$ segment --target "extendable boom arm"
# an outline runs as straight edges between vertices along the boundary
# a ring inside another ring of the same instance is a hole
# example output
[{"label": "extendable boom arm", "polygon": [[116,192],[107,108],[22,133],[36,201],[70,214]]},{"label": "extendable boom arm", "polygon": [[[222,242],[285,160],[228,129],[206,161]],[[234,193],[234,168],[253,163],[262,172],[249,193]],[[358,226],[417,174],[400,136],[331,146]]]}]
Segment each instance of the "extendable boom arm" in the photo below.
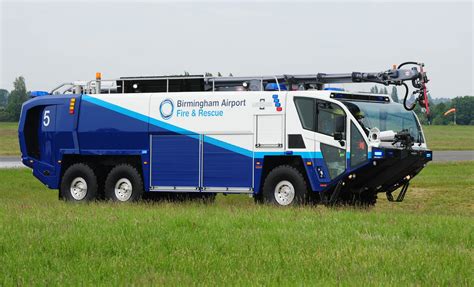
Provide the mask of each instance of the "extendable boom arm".
[{"label": "extendable boom arm", "polygon": [[[295,83],[314,84],[321,88],[324,84],[347,83],[376,83],[386,85],[403,85],[406,90],[403,103],[405,108],[408,110],[414,110],[417,101],[425,110],[427,115],[429,116],[429,108],[426,84],[429,81],[426,74],[423,69],[424,65],[423,63],[411,62],[405,62],[384,72],[372,73],[365,73],[357,72],[337,74],[330,74],[320,73],[316,75],[288,76],[289,75],[284,76],[286,81]],[[404,82],[411,82],[412,87],[415,89],[412,94],[416,97],[415,103],[411,105],[407,105],[409,90],[408,85]],[[401,69],[402,67],[408,65],[414,66],[409,69]]]}]

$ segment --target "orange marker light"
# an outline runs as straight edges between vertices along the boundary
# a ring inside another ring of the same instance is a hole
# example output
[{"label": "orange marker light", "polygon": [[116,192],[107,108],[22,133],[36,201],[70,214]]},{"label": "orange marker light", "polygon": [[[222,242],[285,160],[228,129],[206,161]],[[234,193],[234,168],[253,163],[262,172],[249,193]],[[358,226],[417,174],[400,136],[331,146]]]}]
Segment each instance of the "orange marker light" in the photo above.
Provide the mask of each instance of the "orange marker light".
[{"label": "orange marker light", "polygon": [[75,98],[71,98],[70,101],[69,110],[69,114],[74,114],[75,108],[75,103],[76,99]]},{"label": "orange marker light", "polygon": [[100,80],[102,77],[100,72],[97,72],[96,75],[96,80]]}]

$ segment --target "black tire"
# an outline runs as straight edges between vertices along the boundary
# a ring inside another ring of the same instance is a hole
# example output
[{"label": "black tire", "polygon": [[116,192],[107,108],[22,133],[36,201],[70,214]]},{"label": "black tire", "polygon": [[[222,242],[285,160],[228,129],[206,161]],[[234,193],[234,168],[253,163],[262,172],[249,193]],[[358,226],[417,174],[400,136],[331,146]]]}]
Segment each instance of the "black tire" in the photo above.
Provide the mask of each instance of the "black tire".
[{"label": "black tire", "polygon": [[[105,184],[105,195],[106,199],[119,202],[131,202],[139,200],[142,196],[144,191],[142,179],[136,168],[128,164],[120,164],[112,169],[109,173],[106,179]],[[122,191],[115,191],[116,188]]]},{"label": "black tire", "polygon": [[62,177],[61,181],[60,190],[61,198],[66,201],[75,202],[87,202],[95,200],[97,197],[98,191],[98,187],[97,178],[92,168],[88,165],[84,163],[77,163],[72,165],[67,169]]},{"label": "black tire", "polygon": [[[287,165],[283,165],[275,168],[269,172],[265,179],[262,192],[263,202],[269,204],[273,204],[279,206],[288,206],[305,204],[309,202],[309,193],[306,181],[304,177],[297,169]],[[282,189],[283,188],[291,188],[294,192],[294,196],[291,201],[289,200],[285,201],[286,204],[283,204],[281,198],[279,201],[276,197],[278,196],[275,191],[278,185],[283,185]],[[287,185],[287,182],[291,183],[291,185]]]}]

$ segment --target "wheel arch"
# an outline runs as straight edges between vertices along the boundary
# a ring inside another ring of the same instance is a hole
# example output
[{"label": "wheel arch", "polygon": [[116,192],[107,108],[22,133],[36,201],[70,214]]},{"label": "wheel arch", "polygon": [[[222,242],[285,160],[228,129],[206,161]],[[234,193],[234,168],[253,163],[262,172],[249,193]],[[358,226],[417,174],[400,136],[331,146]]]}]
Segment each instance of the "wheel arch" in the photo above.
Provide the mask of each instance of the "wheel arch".
[{"label": "wheel arch", "polygon": [[289,155],[287,156],[264,156],[263,161],[263,165],[261,173],[259,177],[259,180],[257,184],[255,194],[261,194],[262,192],[263,186],[265,179],[271,170],[279,166],[286,165],[296,168],[303,176],[307,183],[310,184],[311,189],[311,185],[302,157],[300,156]]},{"label": "wheel arch", "polygon": [[113,167],[119,164],[129,164],[135,167],[139,173],[141,177],[143,182],[145,183],[141,156],[137,155],[86,155],[71,154],[62,156],[61,165],[60,180],[63,176],[65,171],[72,165],[76,163],[83,163],[89,165],[95,172],[99,182],[99,186],[100,190],[103,190],[103,186],[106,177]]}]

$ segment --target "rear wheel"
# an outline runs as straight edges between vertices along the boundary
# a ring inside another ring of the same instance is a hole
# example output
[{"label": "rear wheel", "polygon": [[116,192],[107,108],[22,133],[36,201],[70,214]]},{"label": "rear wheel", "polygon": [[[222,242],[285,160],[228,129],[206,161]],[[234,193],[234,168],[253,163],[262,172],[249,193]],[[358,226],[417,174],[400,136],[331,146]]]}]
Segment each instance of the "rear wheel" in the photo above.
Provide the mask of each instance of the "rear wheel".
[{"label": "rear wheel", "polygon": [[62,178],[61,183],[60,190],[61,196],[65,201],[78,202],[83,202],[95,200],[97,196],[98,187],[97,178],[92,169],[86,164],[82,163],[78,163],[70,166],[65,172]]},{"label": "rear wheel", "polygon": [[113,168],[109,173],[106,179],[105,184],[105,194],[106,198],[113,201],[124,202],[130,202],[139,200],[142,197],[144,188],[143,187],[143,182],[140,175],[136,169],[132,166],[128,164],[122,164]]},{"label": "rear wheel", "polygon": [[273,204],[279,206],[285,206],[305,204],[309,201],[309,194],[306,182],[304,177],[297,169],[286,165],[285,165],[274,168],[267,176],[263,186],[263,202]]}]

